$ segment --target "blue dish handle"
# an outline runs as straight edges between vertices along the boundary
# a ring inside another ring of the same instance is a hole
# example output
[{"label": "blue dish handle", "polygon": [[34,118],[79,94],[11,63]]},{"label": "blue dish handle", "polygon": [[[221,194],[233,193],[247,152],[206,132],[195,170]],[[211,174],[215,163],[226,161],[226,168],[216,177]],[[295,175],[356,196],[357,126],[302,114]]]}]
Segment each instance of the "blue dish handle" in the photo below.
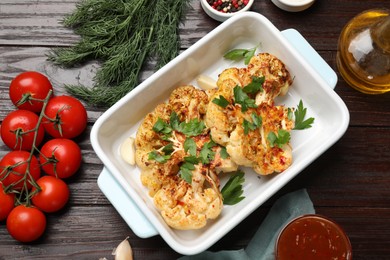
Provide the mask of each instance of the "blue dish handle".
[{"label": "blue dish handle", "polygon": [[[156,235],[159,233],[148,220],[138,207],[114,178],[105,166],[97,180],[100,189],[132,230],[138,237],[145,238],[151,237]],[[303,57],[308,63],[312,65],[315,70],[319,73],[332,89],[336,86],[337,80],[337,75],[332,69],[312,47],[296,29],[288,29],[281,32],[283,36],[287,38],[289,42]]]},{"label": "blue dish handle", "polygon": [[128,225],[137,236],[142,238],[146,238],[154,236],[158,234],[157,230],[153,226],[144,215],[135,203],[129,196],[108,170],[105,166],[97,179],[98,186]]},{"label": "blue dish handle", "polygon": [[335,72],[323,59],[315,50],[297,30],[293,29],[288,29],[281,32],[284,37],[288,39],[289,42],[301,55],[320,75],[328,84],[332,89],[334,89],[338,80],[337,75]]}]

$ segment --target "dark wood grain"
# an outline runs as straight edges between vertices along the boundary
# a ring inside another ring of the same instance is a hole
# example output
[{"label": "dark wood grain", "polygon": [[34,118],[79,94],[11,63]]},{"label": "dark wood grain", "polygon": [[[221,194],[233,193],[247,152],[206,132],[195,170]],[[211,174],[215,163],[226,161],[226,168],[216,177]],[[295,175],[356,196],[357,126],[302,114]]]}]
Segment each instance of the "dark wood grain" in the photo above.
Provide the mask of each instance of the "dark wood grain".
[{"label": "dark wood grain", "polygon": [[[348,130],[341,139],[300,174],[212,247],[211,251],[240,249],[246,246],[273,204],[281,195],[302,188],[306,188],[318,213],[331,217],[339,223],[349,235],[353,248],[354,259],[389,259],[390,251],[390,94],[372,96],[359,93],[347,85],[338,73],[339,80],[335,89],[347,105],[351,118]],[[48,226],[44,236],[36,242],[24,244],[15,241],[8,234],[4,222],[0,223],[0,259],[97,259],[102,258],[113,259],[111,253],[121,240],[129,236],[135,259],[175,259],[180,256],[168,246],[160,236],[145,239],[139,238],[133,233],[99,189],[96,182],[103,165],[92,149],[89,136],[93,123],[105,110],[87,106],[88,112],[88,127],[85,133],[76,140],[82,149],[83,164],[77,175],[68,180],[71,191],[71,198],[66,208],[57,213],[48,214]],[[82,83],[90,86],[99,64],[94,62],[72,69],[60,69],[46,61],[46,54],[52,47],[73,45],[80,38],[71,30],[63,27],[60,20],[74,9],[78,0],[1,0],[0,7],[0,121],[14,108],[8,98],[8,89],[11,79],[22,71],[33,70],[45,73],[52,82],[57,93],[64,93],[63,84]],[[337,73],[336,58],[338,37],[344,25],[356,14],[370,8],[390,7],[389,0],[319,0],[308,10],[298,13],[289,13],[279,9],[268,0],[256,0],[252,10],[263,14],[280,30],[296,28]],[[207,16],[201,9],[199,1],[192,0],[179,29],[182,49],[186,49],[220,24]],[[153,73],[153,66],[145,65],[140,81],[144,80]],[[0,156],[4,155],[9,149],[0,142]]]}]

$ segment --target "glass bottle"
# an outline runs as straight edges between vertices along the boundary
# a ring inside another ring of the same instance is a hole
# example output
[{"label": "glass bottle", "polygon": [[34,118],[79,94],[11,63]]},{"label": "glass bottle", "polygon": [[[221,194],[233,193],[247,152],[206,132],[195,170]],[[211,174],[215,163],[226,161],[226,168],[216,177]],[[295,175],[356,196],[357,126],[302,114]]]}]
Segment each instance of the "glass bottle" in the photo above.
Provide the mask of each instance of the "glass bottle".
[{"label": "glass bottle", "polygon": [[338,44],[337,61],[338,70],[347,83],[354,88],[364,93],[371,94],[380,94],[390,91],[390,10],[386,9],[371,9],[359,14],[349,21],[343,29],[340,35]]}]

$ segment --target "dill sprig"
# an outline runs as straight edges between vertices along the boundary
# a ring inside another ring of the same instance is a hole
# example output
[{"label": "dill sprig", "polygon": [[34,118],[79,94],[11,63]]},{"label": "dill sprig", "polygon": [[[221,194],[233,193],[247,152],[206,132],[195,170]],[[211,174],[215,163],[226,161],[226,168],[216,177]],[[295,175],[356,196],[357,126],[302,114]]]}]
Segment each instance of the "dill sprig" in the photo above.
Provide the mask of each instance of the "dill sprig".
[{"label": "dill sprig", "polygon": [[66,85],[65,89],[71,94],[85,101],[91,105],[100,106],[109,106],[113,104],[139,84],[139,75],[142,67],[148,59],[156,59],[156,69],[161,67],[177,56],[180,46],[178,31],[180,20],[190,0],[83,0],[76,5],[76,10],[61,21],[65,26],[73,29],[81,38],[75,45],[67,48],[54,48],[47,54],[48,60],[61,67],[75,67],[92,60],[99,60],[101,64],[96,73],[93,86],[73,85]]}]

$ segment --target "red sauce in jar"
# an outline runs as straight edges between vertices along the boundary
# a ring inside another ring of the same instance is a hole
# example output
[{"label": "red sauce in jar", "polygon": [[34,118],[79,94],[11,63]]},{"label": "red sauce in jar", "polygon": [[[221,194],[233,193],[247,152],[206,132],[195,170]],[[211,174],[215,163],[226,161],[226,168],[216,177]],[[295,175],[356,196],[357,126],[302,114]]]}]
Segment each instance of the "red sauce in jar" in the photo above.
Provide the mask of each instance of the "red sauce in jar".
[{"label": "red sauce in jar", "polygon": [[319,215],[312,214],[310,215],[305,215],[292,220],[281,232],[278,238],[276,246],[275,255],[277,260],[292,260],[296,259],[303,260],[308,259],[323,260],[321,259],[328,260],[332,259],[339,260],[348,260],[352,259],[352,251],[350,242],[347,236],[340,226],[331,220]]}]

